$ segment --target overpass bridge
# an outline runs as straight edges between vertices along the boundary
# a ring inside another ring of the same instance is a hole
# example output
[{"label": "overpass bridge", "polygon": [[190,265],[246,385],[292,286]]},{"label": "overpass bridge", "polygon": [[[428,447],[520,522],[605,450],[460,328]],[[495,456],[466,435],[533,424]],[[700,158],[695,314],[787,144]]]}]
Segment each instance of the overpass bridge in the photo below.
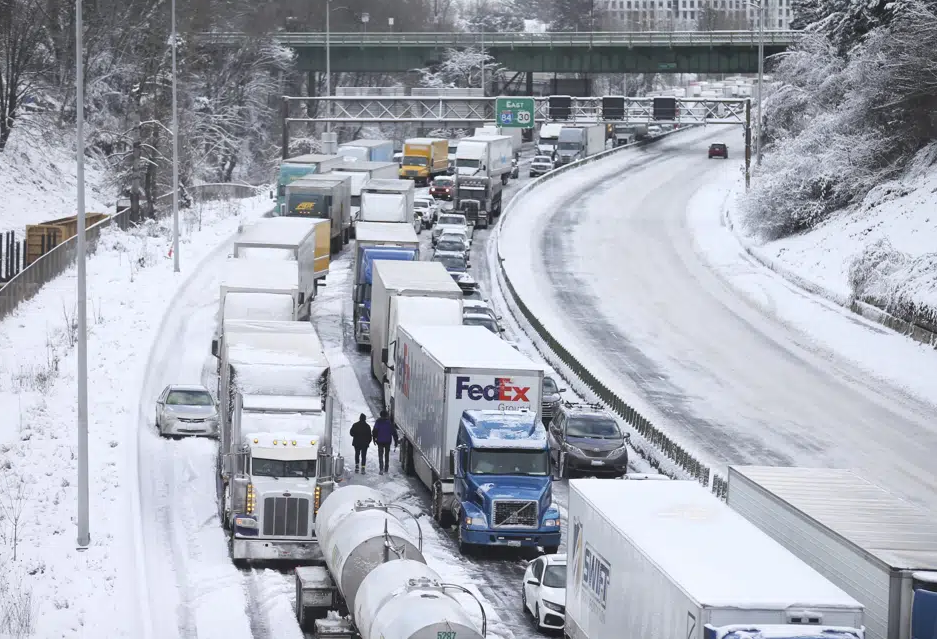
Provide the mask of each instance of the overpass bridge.
[{"label": "overpass bridge", "polygon": [[[755,73],[758,69],[759,32],[755,31],[670,31],[666,32],[576,32],[508,33],[429,32],[407,33],[330,33],[331,66],[332,72],[371,72],[402,73],[440,63],[448,49],[482,48],[507,70],[520,73]],[[271,35],[276,41],[297,51],[299,69],[310,72],[324,72],[326,65],[326,34],[322,32],[307,33],[279,33]],[[766,57],[782,52],[800,39],[800,32],[787,30],[764,31],[764,49]],[[241,33],[202,33],[197,38],[203,45],[236,46],[251,36]]]}]

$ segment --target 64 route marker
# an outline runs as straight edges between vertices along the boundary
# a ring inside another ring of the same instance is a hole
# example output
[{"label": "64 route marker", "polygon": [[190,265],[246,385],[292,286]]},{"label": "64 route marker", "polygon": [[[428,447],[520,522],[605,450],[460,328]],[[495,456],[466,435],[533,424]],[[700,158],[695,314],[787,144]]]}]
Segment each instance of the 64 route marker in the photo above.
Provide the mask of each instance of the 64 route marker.
[{"label": "64 route marker", "polygon": [[496,125],[501,127],[510,128],[522,128],[529,129],[534,127],[535,100],[530,97],[498,97],[496,101],[495,111],[497,120]]}]

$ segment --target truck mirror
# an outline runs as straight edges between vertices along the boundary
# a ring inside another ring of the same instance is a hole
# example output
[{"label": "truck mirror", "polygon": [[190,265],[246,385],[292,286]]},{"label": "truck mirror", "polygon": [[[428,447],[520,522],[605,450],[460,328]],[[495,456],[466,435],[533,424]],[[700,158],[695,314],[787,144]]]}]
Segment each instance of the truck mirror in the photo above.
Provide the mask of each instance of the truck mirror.
[{"label": "truck mirror", "polygon": [[217,338],[212,340],[211,348],[211,352],[214,357],[218,357],[219,355],[219,341]]},{"label": "truck mirror", "polygon": [[337,482],[342,480],[344,477],[344,460],[343,456],[339,454],[334,458],[333,463],[333,480]]},{"label": "truck mirror", "polygon": [[388,361],[389,349],[387,348],[382,348],[381,353],[381,360],[384,365],[388,365]]},{"label": "truck mirror", "polygon": [[450,450],[449,457],[449,474],[454,476],[455,472],[455,451]]}]

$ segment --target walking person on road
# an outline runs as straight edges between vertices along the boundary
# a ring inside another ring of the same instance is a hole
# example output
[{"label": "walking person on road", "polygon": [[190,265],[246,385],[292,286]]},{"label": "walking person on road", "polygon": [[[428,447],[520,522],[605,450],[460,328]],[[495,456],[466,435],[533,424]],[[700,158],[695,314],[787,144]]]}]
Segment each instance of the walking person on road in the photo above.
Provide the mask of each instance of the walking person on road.
[{"label": "walking person on road", "polygon": [[352,425],[350,432],[355,453],[355,473],[365,473],[367,452],[372,440],[372,432],[364,414],[360,414],[359,420]]},{"label": "walking person on road", "polygon": [[389,461],[390,445],[392,441],[396,450],[398,443],[398,437],[395,426],[389,418],[386,410],[380,411],[380,417],[375,423],[372,433],[374,442],[378,447],[379,466],[381,475],[389,471]]}]

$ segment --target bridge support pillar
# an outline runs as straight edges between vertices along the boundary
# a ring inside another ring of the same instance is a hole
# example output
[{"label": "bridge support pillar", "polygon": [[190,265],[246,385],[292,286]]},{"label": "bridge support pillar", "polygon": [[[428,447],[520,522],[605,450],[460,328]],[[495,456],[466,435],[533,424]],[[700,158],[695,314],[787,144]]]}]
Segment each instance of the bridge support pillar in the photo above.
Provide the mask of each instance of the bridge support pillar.
[{"label": "bridge support pillar", "polygon": [[526,89],[525,96],[533,96],[533,80],[534,80],[532,71],[528,71],[526,74]]}]

